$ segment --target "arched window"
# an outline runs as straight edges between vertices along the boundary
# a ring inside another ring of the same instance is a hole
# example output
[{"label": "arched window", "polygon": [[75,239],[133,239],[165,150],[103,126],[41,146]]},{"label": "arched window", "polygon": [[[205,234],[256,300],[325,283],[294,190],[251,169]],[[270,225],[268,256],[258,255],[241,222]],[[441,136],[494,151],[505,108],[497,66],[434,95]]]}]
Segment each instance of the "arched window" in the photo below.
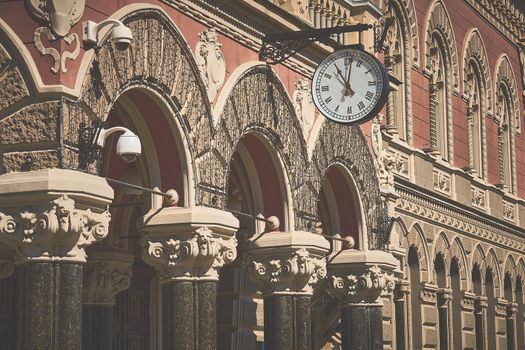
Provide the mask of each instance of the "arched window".
[{"label": "arched window", "polygon": [[486,172],[487,167],[486,162],[486,133],[485,116],[489,115],[492,111],[491,92],[491,79],[485,46],[478,30],[472,29],[467,36],[464,53],[463,72],[463,96],[467,104],[467,117],[468,159],[469,162],[465,170],[475,176],[485,179],[487,175]]},{"label": "arched window", "polygon": [[394,21],[387,34],[385,45],[385,65],[388,71],[390,78],[390,83],[392,90],[389,95],[386,108],[386,132],[390,134],[395,138],[405,141],[410,145],[412,142],[412,124],[411,71],[413,67],[419,67],[419,45],[418,26],[415,14],[415,7],[412,0],[384,0],[379,3],[386,15],[392,18]]},{"label": "arched window", "polygon": [[458,73],[457,54],[454,36],[449,16],[441,0],[437,0],[430,7],[430,13],[425,32],[425,74],[429,79],[429,114],[430,136],[428,152],[438,158],[452,163],[452,149],[453,145],[452,128],[452,102],[451,97],[453,92],[457,92],[458,84]]},{"label": "arched window", "polygon": [[517,86],[515,76],[508,58],[504,55],[500,59],[497,65],[495,84],[496,99],[495,102],[495,115],[498,126],[498,147],[499,169],[499,186],[504,190],[515,193],[516,189],[515,149],[515,135],[519,134],[521,130],[521,125],[517,92]]}]

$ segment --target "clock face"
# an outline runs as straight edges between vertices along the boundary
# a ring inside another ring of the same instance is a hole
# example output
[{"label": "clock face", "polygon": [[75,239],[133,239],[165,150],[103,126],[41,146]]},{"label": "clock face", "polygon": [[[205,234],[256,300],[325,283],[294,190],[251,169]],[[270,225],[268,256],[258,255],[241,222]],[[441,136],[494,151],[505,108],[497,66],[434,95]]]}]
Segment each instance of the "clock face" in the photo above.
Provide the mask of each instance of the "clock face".
[{"label": "clock face", "polygon": [[374,117],[384,105],[388,92],[388,77],[384,66],[373,56],[366,52],[357,49],[347,48],[335,52],[322,61],[315,72],[312,83],[312,95],[314,103],[322,114],[333,121],[346,124],[356,124],[364,122]]}]

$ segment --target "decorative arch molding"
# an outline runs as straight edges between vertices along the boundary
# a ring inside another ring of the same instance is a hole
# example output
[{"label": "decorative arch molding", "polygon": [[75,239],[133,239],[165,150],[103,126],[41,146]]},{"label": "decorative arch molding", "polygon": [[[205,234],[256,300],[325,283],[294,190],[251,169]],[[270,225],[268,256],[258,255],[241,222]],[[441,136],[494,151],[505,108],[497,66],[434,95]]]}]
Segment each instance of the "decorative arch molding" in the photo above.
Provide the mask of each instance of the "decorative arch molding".
[{"label": "decorative arch molding", "polygon": [[[516,274],[516,278],[521,278],[523,290],[522,292],[525,293],[525,259],[522,257],[520,257],[517,263]],[[513,281],[516,282],[516,280]]]},{"label": "decorative arch molding", "polygon": [[[486,267],[486,258],[487,258],[484,250],[480,243],[478,243],[475,248],[474,247],[473,254],[471,260],[470,267],[471,271],[469,271],[469,278],[471,278],[471,274],[472,270],[476,264],[478,266],[481,274],[481,284],[483,285],[485,281],[485,277],[484,273],[486,272],[487,265]],[[472,286],[472,280],[470,285]]]},{"label": "decorative arch molding", "polygon": [[430,261],[430,250],[424,235],[423,230],[420,225],[416,222],[411,228],[403,241],[403,245],[407,252],[411,246],[415,247],[419,258],[420,266],[420,271],[421,275],[420,278],[421,282],[430,282],[432,274]]},{"label": "decorative arch molding", "polygon": [[438,254],[442,255],[444,262],[445,262],[446,274],[448,277],[449,273],[451,260],[450,253],[450,248],[451,246],[450,241],[446,233],[442,231],[438,236],[434,244],[432,257],[435,259]]},{"label": "decorative arch molding", "polygon": [[[420,64],[419,53],[419,40],[418,25],[415,6],[413,0],[384,0],[382,8],[383,10],[391,15],[397,15],[402,33],[405,43],[410,46],[409,54],[408,58],[411,60],[413,68],[419,68]],[[394,13],[390,12],[387,11],[394,11]]]},{"label": "decorative arch molding", "polygon": [[[63,99],[63,112],[66,129],[64,137],[66,142],[78,144],[78,130],[80,123],[90,124],[94,120],[105,119],[116,100],[128,90],[136,87],[144,88],[157,94],[167,103],[182,138],[189,151],[188,166],[195,175],[193,160],[196,154],[202,153],[209,148],[213,133],[211,113],[206,90],[189,46],[170,18],[162,11],[157,8],[141,8],[126,15],[121,19],[132,31],[134,39],[128,49],[123,51],[118,50],[110,40],[103,40],[97,54],[92,57],[90,68],[83,79],[79,99],[75,101],[67,98]],[[68,167],[74,168],[78,166],[73,155],[66,159]]]},{"label": "decorative arch molding", "polygon": [[303,174],[307,174],[308,158],[301,127],[290,98],[278,77],[265,65],[251,65],[243,72],[239,74],[235,82],[228,81],[224,89],[231,92],[226,96],[220,96],[219,100],[222,106],[222,110],[215,109],[216,115],[215,133],[213,143],[209,149],[197,155],[196,163],[199,175],[197,201],[200,204],[224,207],[226,203],[229,169],[232,157],[239,141],[246,134],[256,132],[259,136],[264,137],[269,144],[273,145],[281,160],[284,167],[283,173],[287,178],[295,210],[295,229],[307,229],[310,222],[304,219],[301,210],[296,207],[306,200],[301,197],[300,189],[305,183]]},{"label": "decorative arch molding", "polygon": [[356,185],[361,201],[361,207],[366,223],[362,226],[366,231],[366,237],[368,241],[368,249],[385,249],[388,243],[390,223],[386,206],[381,197],[379,183],[369,146],[360,126],[345,126],[335,123],[325,122],[317,138],[311,160],[310,181],[304,184],[299,190],[301,200],[297,204],[301,206],[298,210],[308,216],[317,217],[317,204],[324,174],[332,164],[339,163],[348,169]]},{"label": "decorative arch molding", "polygon": [[518,275],[517,267],[518,267],[514,258],[512,254],[508,254],[505,259],[503,273],[503,280],[507,274],[511,277],[512,288],[514,289],[516,281],[516,279]]},{"label": "decorative arch molding", "polygon": [[393,222],[392,229],[390,233],[389,242],[389,249],[394,250],[403,249],[403,238],[408,235],[409,230],[407,225],[401,216],[396,217],[392,218]]},{"label": "decorative arch molding", "polygon": [[495,292],[496,297],[502,297],[501,293],[502,277],[502,273],[500,264],[496,253],[494,249],[490,248],[487,255],[487,261],[486,265],[488,269],[492,272],[493,276],[493,280]]},{"label": "decorative arch molding", "polygon": [[[502,54],[498,59],[495,67],[494,90],[496,92],[502,83],[506,85],[509,90],[512,110],[512,120],[508,121],[516,134],[521,134],[521,128],[520,109],[518,95],[518,89],[515,74],[507,54]],[[495,118],[499,121],[500,117],[498,114],[498,109],[496,105],[495,112]],[[497,104],[498,100],[494,102]]]},{"label": "decorative arch molding", "polygon": [[463,93],[467,100],[470,96],[470,91],[468,91],[468,76],[469,72],[468,68],[471,63],[476,65],[482,75],[480,80],[484,89],[484,96],[480,96],[480,100],[484,105],[489,115],[492,114],[493,105],[492,100],[492,77],[485,44],[478,29],[473,27],[467,34],[464,41],[463,64]]},{"label": "decorative arch molding", "polygon": [[443,44],[450,69],[448,73],[452,81],[451,80],[455,94],[459,92],[459,76],[458,57],[455,38],[451,20],[449,15],[442,0],[435,0],[429,7],[425,24],[424,41],[425,39],[424,52],[424,67],[428,73],[431,69],[431,56],[430,49],[432,46],[432,38],[435,33],[444,41]]},{"label": "decorative arch molding", "polygon": [[461,282],[461,286],[462,290],[466,291],[470,290],[470,267],[468,263],[467,254],[464,246],[460,238],[457,235],[452,242],[450,249],[450,253],[451,259],[456,259],[458,263],[459,267],[459,271]]}]

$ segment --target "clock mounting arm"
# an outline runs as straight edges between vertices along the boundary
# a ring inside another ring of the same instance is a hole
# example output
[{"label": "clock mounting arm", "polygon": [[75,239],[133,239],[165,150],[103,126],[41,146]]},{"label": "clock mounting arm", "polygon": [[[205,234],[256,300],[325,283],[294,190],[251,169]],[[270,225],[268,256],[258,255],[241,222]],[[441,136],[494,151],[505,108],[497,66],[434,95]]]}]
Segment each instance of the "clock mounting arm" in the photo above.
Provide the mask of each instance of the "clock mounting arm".
[{"label": "clock mounting arm", "polygon": [[277,64],[282,63],[314,42],[321,42],[336,49],[342,46],[338,41],[334,40],[333,36],[353,32],[359,32],[360,43],[358,45],[362,51],[361,37],[361,33],[370,29],[374,29],[374,48],[376,52],[382,52],[384,49],[384,43],[389,26],[392,24],[393,20],[390,18],[380,21],[373,25],[360,23],[351,25],[333,27],[329,28],[305,30],[290,32],[279,32],[266,34],[262,39],[262,45],[259,52],[259,59],[270,64]]}]

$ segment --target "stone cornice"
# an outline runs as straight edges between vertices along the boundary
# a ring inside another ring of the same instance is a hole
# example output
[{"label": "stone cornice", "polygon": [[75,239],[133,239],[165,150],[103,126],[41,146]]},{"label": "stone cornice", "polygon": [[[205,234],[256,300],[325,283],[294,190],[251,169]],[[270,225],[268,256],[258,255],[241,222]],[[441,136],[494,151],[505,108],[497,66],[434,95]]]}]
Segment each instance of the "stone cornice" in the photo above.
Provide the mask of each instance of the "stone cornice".
[{"label": "stone cornice", "polygon": [[396,186],[396,190],[400,197],[396,205],[396,212],[402,213],[428,220],[432,222],[471,236],[503,246],[508,249],[516,250],[521,252],[525,250],[525,233],[519,228],[515,226],[494,218],[487,214],[478,213],[458,203],[451,203],[448,198],[441,199],[439,195],[421,188],[414,188],[414,184],[397,178]]},{"label": "stone cornice", "polygon": [[502,0],[465,0],[479,15],[490,23],[509,39],[508,40],[514,44],[520,39],[525,37],[525,16],[512,4],[508,1]]}]

